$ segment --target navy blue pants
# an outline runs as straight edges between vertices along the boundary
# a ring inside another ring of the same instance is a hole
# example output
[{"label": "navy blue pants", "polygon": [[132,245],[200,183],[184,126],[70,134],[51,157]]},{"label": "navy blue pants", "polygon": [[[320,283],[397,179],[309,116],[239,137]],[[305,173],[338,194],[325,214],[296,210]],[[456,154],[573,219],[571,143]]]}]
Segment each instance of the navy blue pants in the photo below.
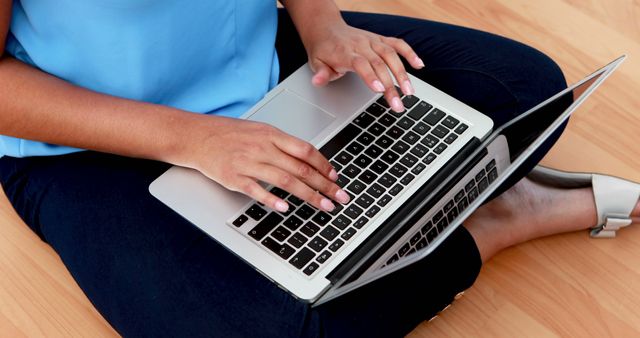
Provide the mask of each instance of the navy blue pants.
[{"label": "navy blue pants", "polygon": [[[444,244],[425,260],[322,306],[313,309],[284,292],[172,211],[149,195],[147,186],[168,168],[168,164],[93,152],[83,152],[62,156],[31,158],[0,157],[0,181],[14,207],[22,218],[39,236],[56,250],[75,279],[91,301],[112,326],[124,336],[311,337],[401,337],[451,302],[454,295],[472,285],[482,265],[474,240],[462,226]],[[562,73],[555,63],[538,51],[513,41],[490,34],[445,24],[401,17],[344,12],[345,18],[351,25],[385,35],[403,38],[414,47],[427,66],[414,74],[493,118],[497,126],[566,87]],[[307,60],[304,50],[286,13],[281,11],[277,42],[283,79]],[[552,140],[536,154],[511,184],[521,178],[551,148]]]}]

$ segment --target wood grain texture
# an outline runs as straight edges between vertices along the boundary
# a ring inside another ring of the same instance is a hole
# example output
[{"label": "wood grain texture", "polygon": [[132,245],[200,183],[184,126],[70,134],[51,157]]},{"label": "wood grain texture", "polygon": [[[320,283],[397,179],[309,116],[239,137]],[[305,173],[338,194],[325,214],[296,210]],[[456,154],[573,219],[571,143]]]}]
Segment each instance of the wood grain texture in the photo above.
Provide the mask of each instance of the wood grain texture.
[{"label": "wood grain texture", "polygon": [[[338,0],[341,9],[391,13],[453,23],[493,32],[525,42],[545,52],[558,62],[572,83],[624,52],[632,56],[579,110],[571,120],[568,130],[543,163],[568,170],[585,170],[609,173],[640,181],[640,148],[637,144],[640,127],[640,103],[638,99],[640,76],[640,2],[629,0],[547,0],[539,1],[517,0],[468,1],[464,0]],[[619,337],[640,336],[640,254],[640,227],[624,229],[616,240],[591,240],[586,233],[576,233],[540,239],[506,250],[485,265],[475,285],[450,308],[433,321],[422,323],[409,337],[503,337],[612,336]],[[54,251],[44,244],[20,221],[2,194],[0,203],[0,337],[69,336],[113,336],[117,335],[94,309],[73,280]]]}]

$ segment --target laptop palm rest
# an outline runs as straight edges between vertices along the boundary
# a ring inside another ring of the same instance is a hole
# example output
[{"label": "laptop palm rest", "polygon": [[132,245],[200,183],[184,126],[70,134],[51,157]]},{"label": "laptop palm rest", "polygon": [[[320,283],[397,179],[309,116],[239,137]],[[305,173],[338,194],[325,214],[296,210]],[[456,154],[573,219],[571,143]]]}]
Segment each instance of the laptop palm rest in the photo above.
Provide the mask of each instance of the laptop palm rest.
[{"label": "laptop palm rest", "polygon": [[274,126],[287,133],[308,142],[314,138],[334,121],[336,117],[322,109],[310,103],[296,94],[287,90],[283,90],[272,98],[268,103],[264,105],[253,114],[247,118],[248,120],[265,123]]}]

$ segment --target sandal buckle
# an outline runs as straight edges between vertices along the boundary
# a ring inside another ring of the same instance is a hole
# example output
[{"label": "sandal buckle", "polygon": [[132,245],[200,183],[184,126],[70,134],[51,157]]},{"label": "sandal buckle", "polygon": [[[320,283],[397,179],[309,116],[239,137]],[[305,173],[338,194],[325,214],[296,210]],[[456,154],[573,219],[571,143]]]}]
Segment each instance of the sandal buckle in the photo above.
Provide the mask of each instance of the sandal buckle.
[{"label": "sandal buckle", "polygon": [[633,223],[629,217],[621,217],[607,216],[603,225],[592,228],[590,235],[594,238],[614,238],[616,235],[616,231]]}]

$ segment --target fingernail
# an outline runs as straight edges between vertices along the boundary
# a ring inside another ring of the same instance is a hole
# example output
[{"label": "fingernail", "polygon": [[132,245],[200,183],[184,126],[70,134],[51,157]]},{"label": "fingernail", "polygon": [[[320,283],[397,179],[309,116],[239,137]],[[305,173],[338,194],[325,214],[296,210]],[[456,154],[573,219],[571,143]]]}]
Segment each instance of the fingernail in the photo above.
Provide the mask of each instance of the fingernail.
[{"label": "fingernail", "polygon": [[335,169],[332,169],[330,173],[329,174],[329,178],[334,181],[336,181],[338,179],[338,175]]},{"label": "fingernail", "polygon": [[415,92],[413,87],[410,81],[409,80],[405,80],[402,85],[402,89],[405,95],[414,95]]},{"label": "fingernail", "polygon": [[420,69],[421,68],[425,67],[425,65],[421,58],[420,58],[416,56],[414,59],[414,63],[418,65]]},{"label": "fingernail", "polygon": [[288,204],[285,202],[281,200],[280,200],[276,202],[275,206],[277,211],[282,212],[287,212],[289,208]]},{"label": "fingernail", "polygon": [[394,97],[391,102],[391,105],[394,111],[400,113],[404,111],[404,106],[400,99],[398,97]]},{"label": "fingernail", "polygon": [[337,191],[335,195],[336,200],[341,203],[344,204],[348,203],[350,201],[350,197],[349,196],[344,190],[341,189]]},{"label": "fingernail", "polygon": [[385,91],[385,87],[384,86],[379,80],[375,80],[373,83],[373,87],[375,91],[379,92],[383,92]]},{"label": "fingernail", "polygon": [[329,199],[323,198],[320,204],[323,209],[329,212],[333,211],[335,208],[335,206]]}]

